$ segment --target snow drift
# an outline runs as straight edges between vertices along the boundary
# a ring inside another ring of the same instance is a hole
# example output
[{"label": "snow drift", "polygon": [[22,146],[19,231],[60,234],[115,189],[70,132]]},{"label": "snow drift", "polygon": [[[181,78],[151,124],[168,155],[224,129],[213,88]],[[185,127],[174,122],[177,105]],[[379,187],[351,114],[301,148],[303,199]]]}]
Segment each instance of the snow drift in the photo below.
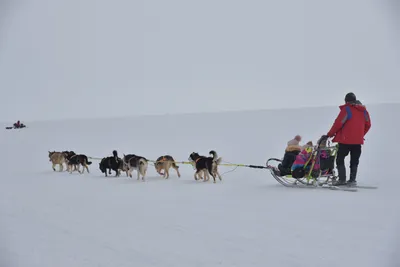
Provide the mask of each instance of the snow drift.
[{"label": "snow drift", "polygon": [[302,134],[304,141],[315,141],[328,131],[339,110],[335,107],[162,116],[148,116],[129,118],[26,123],[29,128],[18,130],[5,130],[1,131],[0,226],[0,266],[60,267],[81,266],[142,266],[285,266],[333,266],[397,266],[400,262],[396,257],[399,234],[397,230],[399,205],[396,144],[397,138],[396,114],[400,114],[400,104],[369,105],[372,124],[361,158],[358,179],[358,183],[378,185],[378,190],[361,190],[357,193],[333,191],[290,189],[279,185],[266,170],[220,167],[223,181],[205,183],[193,180],[193,168],[189,165],[180,165],[181,179],[172,171],[169,180],[162,179],[150,164],[146,183],[125,177],[105,177],[100,171],[96,159],[90,167],[91,174],[54,172],[48,159],[48,151],[72,150],[93,157],[109,156],[115,148],[120,153],[133,153],[155,160],[159,155],[170,154],[178,161],[186,161],[191,151],[207,154],[212,148],[227,162],[263,165],[268,157],[282,157],[286,142],[297,134]]}]

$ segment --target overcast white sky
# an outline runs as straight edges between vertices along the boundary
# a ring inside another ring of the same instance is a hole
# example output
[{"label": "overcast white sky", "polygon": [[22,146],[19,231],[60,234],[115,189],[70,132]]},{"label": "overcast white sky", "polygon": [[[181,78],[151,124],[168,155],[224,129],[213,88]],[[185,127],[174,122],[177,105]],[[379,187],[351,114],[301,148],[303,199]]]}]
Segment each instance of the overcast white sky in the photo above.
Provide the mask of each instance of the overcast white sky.
[{"label": "overcast white sky", "polygon": [[131,115],[288,107],[314,105],[342,105],[344,95],[351,89],[363,102],[400,102],[400,50],[397,1],[391,0],[338,0],[332,1],[310,0],[273,1],[213,0],[192,1],[184,0],[112,0],[0,0],[0,121],[11,121],[19,119],[24,121],[84,117],[123,116]]}]

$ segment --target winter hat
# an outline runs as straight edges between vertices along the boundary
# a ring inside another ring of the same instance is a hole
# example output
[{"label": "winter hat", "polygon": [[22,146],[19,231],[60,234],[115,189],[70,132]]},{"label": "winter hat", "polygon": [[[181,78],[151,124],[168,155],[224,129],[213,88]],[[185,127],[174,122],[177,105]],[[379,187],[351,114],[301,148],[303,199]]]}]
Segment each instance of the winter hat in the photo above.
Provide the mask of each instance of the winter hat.
[{"label": "winter hat", "polygon": [[345,100],[346,103],[351,102],[355,102],[357,100],[355,94],[351,92],[347,94],[346,93]]}]

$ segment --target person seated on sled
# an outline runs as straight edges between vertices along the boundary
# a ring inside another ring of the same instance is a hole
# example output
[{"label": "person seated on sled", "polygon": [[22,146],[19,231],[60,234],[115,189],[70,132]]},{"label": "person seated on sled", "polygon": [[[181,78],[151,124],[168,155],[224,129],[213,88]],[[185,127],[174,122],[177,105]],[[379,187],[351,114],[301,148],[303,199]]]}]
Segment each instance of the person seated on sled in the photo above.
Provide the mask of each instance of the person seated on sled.
[{"label": "person seated on sled", "polygon": [[278,165],[278,169],[279,171],[275,173],[280,176],[290,175],[291,173],[291,167],[296,158],[297,155],[299,154],[303,147],[299,144],[301,140],[301,136],[300,135],[296,135],[294,139],[288,141],[284,156],[281,164]]},{"label": "person seated on sled", "polygon": [[335,155],[332,155],[332,150],[328,148],[327,147],[328,136],[322,136],[318,142],[319,142],[320,154],[320,164],[321,174],[324,175],[332,175],[333,173],[335,159]]},{"label": "person seated on sled", "polygon": [[20,128],[22,128],[27,127],[25,125],[18,120],[15,124],[14,122],[14,125],[13,125],[15,129]]},{"label": "person seated on sled", "polygon": [[302,139],[300,135],[297,135],[294,137],[295,138],[287,142],[287,146],[290,146],[295,145],[299,146],[299,142],[300,143]]},{"label": "person seated on sled", "polygon": [[14,128],[20,128],[21,126],[21,124],[19,120],[15,123],[14,124]]},{"label": "person seated on sled", "polygon": [[313,145],[311,141],[304,146],[302,150],[296,157],[296,158],[291,167],[291,173],[293,178],[302,178],[307,174],[308,174],[312,165],[314,164],[313,171],[312,169],[311,176],[315,178],[319,176],[319,170],[320,168],[318,159],[315,163],[315,160],[311,158],[313,154]]}]

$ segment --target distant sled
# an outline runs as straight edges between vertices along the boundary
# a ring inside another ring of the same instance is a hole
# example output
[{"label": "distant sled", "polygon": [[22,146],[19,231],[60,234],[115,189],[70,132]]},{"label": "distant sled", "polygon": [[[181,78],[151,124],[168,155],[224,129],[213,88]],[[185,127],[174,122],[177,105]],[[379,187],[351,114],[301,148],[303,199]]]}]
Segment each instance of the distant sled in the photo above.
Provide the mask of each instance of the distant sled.
[{"label": "distant sled", "polygon": [[15,129],[26,128],[26,124],[25,126],[22,122],[21,124],[20,121],[16,121],[18,122],[14,123],[14,125],[12,126],[5,127],[5,129]]}]

